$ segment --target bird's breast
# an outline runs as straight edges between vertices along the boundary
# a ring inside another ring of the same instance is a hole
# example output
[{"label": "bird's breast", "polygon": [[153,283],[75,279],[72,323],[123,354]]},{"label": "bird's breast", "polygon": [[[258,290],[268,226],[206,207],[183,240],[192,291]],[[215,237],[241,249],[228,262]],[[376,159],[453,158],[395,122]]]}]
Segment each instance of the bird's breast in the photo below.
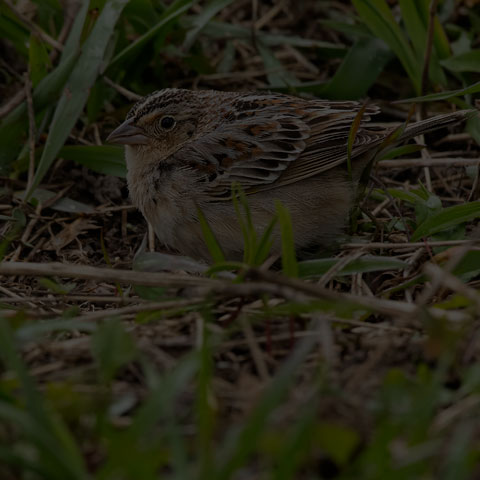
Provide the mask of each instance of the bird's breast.
[{"label": "bird's breast", "polygon": [[196,216],[196,209],[195,205],[196,199],[195,189],[189,184],[187,176],[171,162],[167,163],[162,161],[143,158],[139,158],[126,148],[127,178],[129,192],[132,202],[143,214],[155,230],[157,236],[162,243],[174,247],[177,240],[179,226]]}]

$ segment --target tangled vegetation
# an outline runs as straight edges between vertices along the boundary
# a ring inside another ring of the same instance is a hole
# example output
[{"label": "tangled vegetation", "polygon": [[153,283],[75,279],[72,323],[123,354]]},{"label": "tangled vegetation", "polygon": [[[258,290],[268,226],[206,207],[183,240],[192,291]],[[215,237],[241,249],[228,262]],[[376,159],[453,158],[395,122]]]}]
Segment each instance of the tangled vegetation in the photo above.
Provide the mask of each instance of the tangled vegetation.
[{"label": "tangled vegetation", "polygon": [[[456,109],[476,109],[480,90],[480,7],[475,0],[363,0],[341,1],[167,0],[4,0],[0,5],[0,477],[4,479],[291,479],[477,478],[480,473],[480,324],[479,171],[480,117],[472,114],[467,123],[394,149],[376,162],[347,232],[332,249],[313,252],[307,260],[295,257],[288,211],[279,207],[277,222],[282,230],[283,252],[281,260],[268,256],[268,233],[259,238],[247,220],[243,226],[246,256],[241,264],[225,259],[206,223],[203,228],[213,259],[208,267],[161,250],[141,215],[129,204],[122,149],[103,142],[138,97],[165,87],[229,90],[270,90],[321,98],[367,100],[381,105],[381,124],[401,124]],[[248,203],[239,194],[237,209],[248,213]]]}]

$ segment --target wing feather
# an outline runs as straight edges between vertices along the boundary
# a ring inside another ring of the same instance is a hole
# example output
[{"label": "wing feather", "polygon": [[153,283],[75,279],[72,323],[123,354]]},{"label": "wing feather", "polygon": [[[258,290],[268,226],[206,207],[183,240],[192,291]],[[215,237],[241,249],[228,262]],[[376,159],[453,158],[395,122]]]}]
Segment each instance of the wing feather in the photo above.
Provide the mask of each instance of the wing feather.
[{"label": "wing feather", "polygon": [[[356,102],[332,102],[319,100],[309,101],[278,94],[245,94],[234,98],[228,109],[230,115],[211,129],[183,147],[174,155],[178,160],[185,159],[192,169],[201,173],[200,179],[208,184],[207,192],[211,200],[228,199],[232,183],[237,182],[249,193],[295,182],[321,173],[345,162],[347,155],[347,142],[351,125],[362,105]],[[367,125],[371,115],[378,113],[378,107],[367,107],[353,145],[352,156],[356,156],[370,147],[380,143],[387,134]]]}]

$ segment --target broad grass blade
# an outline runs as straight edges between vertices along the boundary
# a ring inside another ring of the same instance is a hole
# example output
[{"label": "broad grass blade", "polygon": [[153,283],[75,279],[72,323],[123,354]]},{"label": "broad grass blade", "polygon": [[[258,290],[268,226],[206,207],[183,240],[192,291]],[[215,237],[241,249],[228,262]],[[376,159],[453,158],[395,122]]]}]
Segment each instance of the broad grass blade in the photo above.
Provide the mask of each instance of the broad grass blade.
[{"label": "broad grass blade", "polygon": [[480,217],[480,200],[462,205],[458,205],[446,208],[431,216],[421,223],[412,235],[411,240],[413,242],[417,241],[423,237],[427,237],[434,234],[451,228],[455,226],[475,219]]},{"label": "broad grass blade", "polygon": [[7,321],[0,318],[0,353],[6,367],[16,374],[22,389],[23,397],[27,407],[26,411],[22,411],[9,404],[6,399],[0,399],[0,418],[17,421],[24,434],[36,445],[45,464],[56,472],[52,479],[68,478],[82,480],[88,477],[81,453],[69,431],[59,418],[51,414],[44,404],[43,398],[28,372],[26,367],[15,350],[13,336]]},{"label": "broad grass blade", "polygon": [[460,89],[426,95],[392,102],[400,104],[406,103],[425,102],[445,100],[455,97],[478,93],[480,92],[480,81],[467,87]]},{"label": "broad grass blade", "polygon": [[113,0],[106,3],[88,38],[83,45],[80,57],[69,79],[57,106],[51,126],[48,138],[31,187],[27,193],[27,199],[39,184],[48,170],[71,131],[82,111],[89,95],[89,89],[94,83],[98,75],[106,48],[113,32],[117,20],[128,0]]},{"label": "broad grass blade", "polygon": [[361,38],[351,47],[341,64],[330,81],[326,84],[318,89],[315,93],[325,98],[334,99],[357,99],[365,96],[370,88],[376,80],[378,76],[383,70],[386,64],[393,56],[393,54],[384,41],[374,38]]},{"label": "broad grass blade", "polygon": [[[24,102],[6,116],[0,124],[0,171],[7,170],[10,165],[17,157],[21,149],[24,138],[28,129],[28,123],[26,103]],[[54,70],[41,79],[33,93],[33,98],[34,108],[36,112],[40,112],[47,106],[56,100],[63,88],[74,66],[77,59],[77,55],[73,54]]]},{"label": "broad grass blade", "polygon": [[472,50],[467,52],[447,58],[441,61],[441,65],[451,71],[456,72],[473,72],[480,73],[480,50]]},{"label": "broad grass blade", "polygon": [[420,93],[420,88],[422,65],[417,59],[404,34],[395,20],[392,13],[385,0],[353,0],[354,5],[363,21],[366,23],[374,35],[385,41],[400,60],[412,82],[416,92]]},{"label": "broad grass blade", "polygon": [[165,10],[157,24],[136,40],[113,58],[106,69],[110,69],[118,66],[126,60],[139,53],[145,46],[145,45],[155,37],[167,23],[184,13],[197,1],[195,0],[177,0]]},{"label": "broad grass blade", "polygon": [[99,145],[91,146],[75,145],[73,146],[66,146],[61,149],[58,156],[85,166],[96,172],[108,175],[112,175],[125,178],[127,172],[124,157],[124,149],[121,147],[107,145],[97,146]]},{"label": "broad grass blade", "polygon": [[183,45],[185,50],[188,51],[194,43],[202,30],[206,25],[216,14],[229,5],[234,1],[232,0],[212,0],[203,8],[202,12],[194,17],[193,25],[189,30],[187,34]]}]

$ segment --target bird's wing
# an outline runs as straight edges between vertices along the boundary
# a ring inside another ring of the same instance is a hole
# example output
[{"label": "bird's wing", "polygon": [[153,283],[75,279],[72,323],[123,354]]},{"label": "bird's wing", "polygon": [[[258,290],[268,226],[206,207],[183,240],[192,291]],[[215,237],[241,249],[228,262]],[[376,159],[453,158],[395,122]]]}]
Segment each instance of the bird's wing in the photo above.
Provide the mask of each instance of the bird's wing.
[{"label": "bird's wing", "polygon": [[310,111],[306,120],[310,128],[310,135],[305,149],[299,157],[284,173],[275,186],[280,186],[296,182],[319,174],[346,162],[348,155],[348,140],[353,123],[358,115],[362,115],[352,146],[351,157],[353,161],[362,154],[368,151],[374,151],[385,139],[393,129],[369,125],[370,116],[378,113],[379,109],[375,106],[367,107],[362,114],[358,114],[362,106],[355,102],[330,102],[324,111],[314,110]]},{"label": "bird's wing", "polygon": [[[213,200],[231,197],[231,183],[237,183],[249,193],[290,183],[315,175],[334,167],[345,161],[347,157],[347,140],[352,123],[361,107],[357,102],[307,101],[287,96],[271,94],[261,96],[257,94],[238,97],[227,110],[228,116],[213,129],[177,151],[174,157],[186,167],[201,173],[200,179],[206,183],[207,195]],[[368,145],[378,138],[384,138],[386,133],[378,134],[366,127],[370,115],[376,113],[376,107],[368,107],[355,139],[353,151],[354,157],[362,145]]]}]

